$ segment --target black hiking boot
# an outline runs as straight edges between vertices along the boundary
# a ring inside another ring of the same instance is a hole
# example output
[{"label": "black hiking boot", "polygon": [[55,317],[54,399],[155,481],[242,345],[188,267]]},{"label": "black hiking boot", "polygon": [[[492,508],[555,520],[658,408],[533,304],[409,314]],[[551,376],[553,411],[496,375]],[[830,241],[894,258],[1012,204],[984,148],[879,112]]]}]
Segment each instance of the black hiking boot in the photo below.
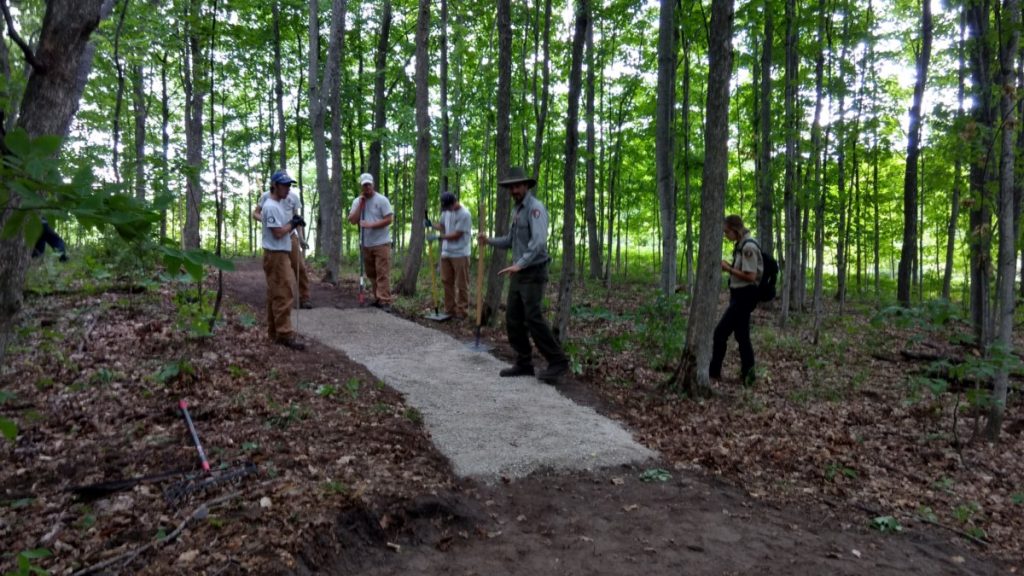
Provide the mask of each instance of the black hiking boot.
[{"label": "black hiking boot", "polygon": [[504,377],[531,376],[535,375],[533,366],[525,366],[516,364],[508,368],[503,369],[499,372],[499,376]]},{"label": "black hiking boot", "polygon": [[538,379],[546,383],[551,384],[557,383],[560,378],[569,371],[569,366],[567,362],[560,362],[562,363],[551,364],[537,375]]},{"label": "black hiking boot", "polygon": [[306,345],[294,337],[289,338],[280,338],[275,341],[278,344],[296,351],[303,351],[306,349]]}]

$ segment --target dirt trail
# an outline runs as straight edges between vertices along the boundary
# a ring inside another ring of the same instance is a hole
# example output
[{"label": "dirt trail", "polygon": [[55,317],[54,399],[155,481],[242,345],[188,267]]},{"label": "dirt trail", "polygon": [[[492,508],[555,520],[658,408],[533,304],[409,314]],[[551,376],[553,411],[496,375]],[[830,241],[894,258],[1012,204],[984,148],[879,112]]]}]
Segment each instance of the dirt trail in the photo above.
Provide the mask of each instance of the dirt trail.
[{"label": "dirt trail", "polygon": [[[640,465],[618,465],[591,471],[535,472],[515,481],[492,484],[466,480],[459,491],[421,522],[410,522],[401,538],[385,532],[386,516],[344,526],[335,536],[338,550],[321,568],[323,573],[390,574],[553,574],[643,574],[653,576],[673,574],[1000,574],[1020,572],[1020,567],[1001,566],[966,549],[951,534],[923,525],[908,526],[903,534],[887,535],[866,529],[867,519],[848,511],[816,506],[779,508],[757,500],[715,478],[654,462]],[[358,308],[355,292],[347,285],[339,289],[320,284],[314,287],[313,302],[320,307],[299,317],[299,330],[309,338],[317,329],[315,324],[340,312],[334,308]],[[231,295],[263,311],[265,287],[258,263],[246,263],[229,277]],[[384,313],[342,309],[346,331],[359,332],[358,322],[376,322]],[[395,347],[387,352],[392,364],[396,355],[406,355],[410,366],[423,364],[422,349]],[[665,481],[641,481],[645,468],[666,467],[672,476]],[[374,362],[362,349],[350,348],[356,360],[373,369]],[[430,371],[409,369],[405,379],[431,381]]]}]

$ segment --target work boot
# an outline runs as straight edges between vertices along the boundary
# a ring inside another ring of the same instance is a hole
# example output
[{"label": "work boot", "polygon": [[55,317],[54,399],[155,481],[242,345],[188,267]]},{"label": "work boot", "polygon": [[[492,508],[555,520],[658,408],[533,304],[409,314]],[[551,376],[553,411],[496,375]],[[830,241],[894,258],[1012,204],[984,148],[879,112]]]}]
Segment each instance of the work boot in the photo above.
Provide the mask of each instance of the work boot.
[{"label": "work boot", "polygon": [[545,369],[540,372],[537,377],[542,381],[551,384],[557,383],[560,377],[567,373],[569,370],[569,366],[567,362],[561,362],[559,363],[551,364]]},{"label": "work boot", "polygon": [[296,337],[291,337],[289,338],[280,338],[276,340],[276,343],[293,350],[300,351],[304,351],[306,348],[305,344],[297,339]]},{"label": "work boot", "polygon": [[309,301],[308,300],[300,303],[300,308],[305,309],[312,309],[314,308],[313,304]]},{"label": "work boot", "polygon": [[741,373],[740,379],[742,386],[749,388],[754,386],[756,383],[756,374],[754,369],[750,369],[745,372]]},{"label": "work boot", "polygon": [[517,364],[508,368],[502,369],[499,373],[499,377],[534,376],[534,370],[533,366],[526,366]]}]

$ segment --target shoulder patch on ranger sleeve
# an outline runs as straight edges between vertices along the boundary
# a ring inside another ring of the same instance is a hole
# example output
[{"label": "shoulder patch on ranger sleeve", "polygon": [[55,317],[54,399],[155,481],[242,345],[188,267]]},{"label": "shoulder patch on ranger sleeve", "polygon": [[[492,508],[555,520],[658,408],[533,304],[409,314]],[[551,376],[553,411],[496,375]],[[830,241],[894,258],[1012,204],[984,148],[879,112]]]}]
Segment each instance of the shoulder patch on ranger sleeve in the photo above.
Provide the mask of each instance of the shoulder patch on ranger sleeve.
[{"label": "shoulder patch on ranger sleeve", "polygon": [[744,248],[744,256],[747,258],[753,258],[755,255],[754,250],[752,247],[748,246]]},{"label": "shoulder patch on ranger sleeve", "polygon": [[531,212],[531,217],[535,219],[540,218],[541,214],[541,210],[538,208],[534,208]]}]

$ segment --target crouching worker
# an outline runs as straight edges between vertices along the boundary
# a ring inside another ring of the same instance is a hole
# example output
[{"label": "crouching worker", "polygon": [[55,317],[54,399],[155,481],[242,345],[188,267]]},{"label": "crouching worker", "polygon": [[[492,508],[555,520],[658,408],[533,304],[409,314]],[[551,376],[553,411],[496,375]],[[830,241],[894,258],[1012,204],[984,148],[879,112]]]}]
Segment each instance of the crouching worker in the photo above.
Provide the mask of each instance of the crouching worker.
[{"label": "crouching worker", "polygon": [[63,240],[53,229],[48,223],[46,219],[42,217],[42,232],[39,238],[35,244],[32,253],[32,258],[37,258],[42,256],[45,252],[46,245],[49,245],[54,252],[60,255],[59,260],[65,263],[68,259],[65,244]]},{"label": "crouching worker", "polygon": [[299,215],[290,216],[283,203],[289,194],[289,185],[277,182],[273,182],[270,195],[262,206],[262,245],[264,250],[263,265],[267,283],[267,320],[269,337],[274,342],[295,350],[305,350],[305,345],[297,339],[291,321],[291,310],[293,299],[291,279],[294,273],[291,266],[292,241],[290,237],[293,231],[306,225]]}]

